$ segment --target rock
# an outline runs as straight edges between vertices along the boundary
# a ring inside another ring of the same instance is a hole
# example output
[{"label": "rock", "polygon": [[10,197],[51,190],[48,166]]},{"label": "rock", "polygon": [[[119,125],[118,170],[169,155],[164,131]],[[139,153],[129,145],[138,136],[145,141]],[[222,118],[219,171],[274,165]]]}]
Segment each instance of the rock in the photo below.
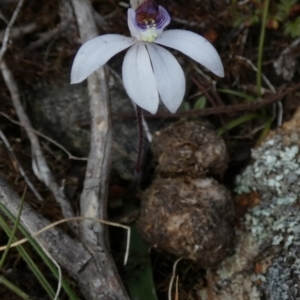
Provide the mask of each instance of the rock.
[{"label": "rock", "polygon": [[154,158],[158,165],[156,169],[156,178],[150,187],[144,192],[143,196],[140,216],[137,223],[139,231],[146,241],[153,247],[166,252],[195,261],[198,266],[206,268],[213,267],[232,252],[234,240],[233,226],[234,214],[231,196],[228,190],[208,174],[222,174],[227,166],[227,154],[225,145],[222,139],[213,131],[196,122],[189,122],[183,121],[172,124],[154,135],[152,146]]},{"label": "rock", "polygon": [[280,129],[273,131],[257,149],[253,149],[252,154],[253,162],[236,178],[236,205],[237,209],[246,204],[248,208],[240,218],[240,225],[236,231],[236,237],[235,254],[222,262],[217,269],[207,273],[207,286],[199,291],[199,296],[203,300],[209,299],[220,300],[232,299],[267,300],[293,300],[300,299],[300,262],[299,258],[300,252],[300,209],[299,205],[300,183],[300,110],[299,108],[293,119],[283,125]]},{"label": "rock", "polygon": [[216,182],[214,179],[204,178],[193,179],[187,177],[183,178],[169,178],[165,179],[159,178],[154,181],[150,188],[146,190],[143,199],[138,226],[144,239],[155,248],[175,255],[193,260],[199,265],[205,268],[214,266],[227,256],[232,253],[234,237],[232,228],[233,214],[232,202],[230,194],[225,187]]},{"label": "rock", "polygon": [[222,175],[226,169],[228,160],[225,143],[215,131],[204,126],[201,123],[181,121],[173,124],[157,132],[156,133],[152,145],[152,150],[158,164],[157,171],[165,176],[171,177],[179,175],[187,175],[193,177],[198,177],[207,173],[218,175]]},{"label": "rock", "polygon": [[[89,124],[90,120],[89,101],[86,87],[86,83],[75,85],[70,85],[68,77],[57,78],[56,83],[48,84],[42,84],[27,96],[28,108],[28,112],[35,128],[43,133],[48,135],[64,146],[75,155],[88,157],[90,142],[90,131]],[[134,108],[126,94],[121,84],[110,75],[109,82],[109,87],[112,115],[113,137],[112,162],[112,167],[124,180],[132,180],[134,175],[134,166],[136,158],[138,135]]]}]

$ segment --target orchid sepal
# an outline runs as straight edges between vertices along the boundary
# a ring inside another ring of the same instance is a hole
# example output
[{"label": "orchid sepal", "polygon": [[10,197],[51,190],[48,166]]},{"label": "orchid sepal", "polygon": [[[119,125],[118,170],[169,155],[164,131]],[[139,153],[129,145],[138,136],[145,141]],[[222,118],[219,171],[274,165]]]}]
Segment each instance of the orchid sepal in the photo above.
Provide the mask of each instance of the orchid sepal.
[{"label": "orchid sepal", "polygon": [[97,37],[83,44],[76,55],[73,64],[71,74],[71,83],[78,83],[84,80],[97,69],[103,66],[111,57],[129,47],[129,49],[124,59],[122,70],[123,80],[125,89],[130,98],[139,106],[153,114],[157,112],[160,99],[171,113],[175,113],[182,102],[185,92],[185,78],[181,67],[173,55],[167,50],[160,46],[165,46],[175,49],[183,53],[202,65],[219,77],[224,77],[224,69],[219,55],[211,43],[201,36],[193,32],[182,30],[171,30],[163,31],[166,26],[170,23],[170,17],[167,11],[162,7],[157,5],[151,0],[145,0],[136,10],[128,8],[128,25],[132,38],[116,34],[108,34]]}]

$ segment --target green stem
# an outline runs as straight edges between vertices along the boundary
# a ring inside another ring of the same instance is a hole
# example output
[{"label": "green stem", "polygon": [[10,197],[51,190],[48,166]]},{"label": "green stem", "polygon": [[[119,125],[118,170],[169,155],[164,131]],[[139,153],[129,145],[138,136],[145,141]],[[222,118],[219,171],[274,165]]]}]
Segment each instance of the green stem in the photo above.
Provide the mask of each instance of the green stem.
[{"label": "green stem", "polygon": [[264,5],[263,16],[261,28],[259,46],[258,52],[257,69],[257,93],[259,97],[261,97],[262,79],[262,62],[264,45],[266,28],[267,19],[269,8],[270,0],[265,0]]},{"label": "green stem", "polygon": [[19,296],[19,297],[23,299],[28,300],[30,299],[29,295],[28,295],[19,288],[9,281],[2,276],[0,276],[0,284],[2,284]]},{"label": "green stem", "polygon": [[[55,293],[51,286],[47,280],[32,259],[23,246],[19,245],[21,246],[16,247],[18,251],[26,263],[45,290],[51,299],[55,298]],[[11,230],[2,217],[0,215],[0,227],[5,231],[8,236],[12,236]],[[18,239],[14,238],[13,242],[18,241],[16,240]]]},{"label": "green stem", "polygon": [[17,217],[10,236],[8,241],[7,246],[1,258],[0,263],[0,271],[1,271],[4,264],[6,258],[10,249],[10,245],[11,245],[15,236],[15,234],[19,225],[20,218],[23,206],[25,196],[27,188],[25,188],[21,201]]},{"label": "green stem", "polygon": [[[50,260],[46,255],[38,244],[24,228],[20,223],[19,225],[19,229],[26,238],[27,238],[29,242],[37,252],[39,255],[49,268],[55,277],[57,280],[58,278],[58,272],[56,268]],[[78,298],[75,293],[65,280],[63,280],[62,283],[64,290],[68,296],[70,300],[78,300]],[[15,217],[12,214],[5,206],[0,203],[0,210],[1,210],[13,221],[15,221]]]},{"label": "green stem", "polygon": [[242,124],[251,120],[256,119],[260,117],[260,115],[256,114],[248,114],[236,119],[235,119],[229,123],[225,125],[219,129],[218,128],[217,132],[219,135],[223,135],[225,132],[230,130]]},{"label": "green stem", "polygon": [[270,118],[266,121],[265,126],[257,141],[256,142],[256,146],[260,145],[261,143],[265,138],[269,132],[272,124],[272,118]]}]

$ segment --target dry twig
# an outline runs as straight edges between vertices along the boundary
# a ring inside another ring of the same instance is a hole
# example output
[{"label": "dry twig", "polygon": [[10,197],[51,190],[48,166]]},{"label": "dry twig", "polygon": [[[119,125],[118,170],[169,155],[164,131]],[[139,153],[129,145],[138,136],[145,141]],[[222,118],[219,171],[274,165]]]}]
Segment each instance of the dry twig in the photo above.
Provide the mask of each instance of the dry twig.
[{"label": "dry twig", "polygon": [[27,50],[34,50],[42,46],[49,41],[59,34],[68,27],[71,21],[72,20],[64,20],[66,21],[62,21],[58,26],[51,30],[45,33],[36,41],[30,44],[27,48]]},{"label": "dry twig", "polygon": [[[6,85],[10,93],[13,105],[20,121],[26,132],[31,144],[32,158],[32,165],[35,175],[47,186],[54,196],[56,200],[60,205],[65,218],[72,217],[73,213],[71,206],[63,191],[56,182],[46,161],[40,146],[39,140],[38,139],[34,132],[30,122],[21,103],[19,91],[12,73],[3,59],[3,56],[7,48],[7,43],[9,36],[10,29],[13,25],[17,17],[24,0],[20,0],[9,23],[6,30],[6,34],[0,52],[0,68]],[[73,224],[72,227],[74,233],[77,233],[77,226]]]},{"label": "dry twig", "polygon": [[14,153],[12,148],[9,142],[3,132],[0,129],[0,137],[4,143],[10,154],[12,158],[16,164],[19,171],[21,175],[24,179],[28,186],[34,194],[38,200],[43,201],[43,199],[39,192],[37,191],[32,183],[26,174],[22,166]]},{"label": "dry twig", "polygon": [[[283,112],[282,102],[279,100],[277,103],[278,108],[277,125],[279,128],[282,124]],[[273,94],[276,94],[276,90],[267,77],[263,74],[262,73],[262,78]],[[240,56],[237,56],[235,57],[243,61],[244,61],[251,66],[252,69],[256,72],[258,71],[255,65],[248,59],[244,57]],[[274,106],[273,105],[274,117],[275,119],[276,111],[276,107]]]},{"label": "dry twig", "polygon": [[[27,34],[29,34],[37,30],[39,27],[37,23],[29,23],[18,27],[12,28],[10,29],[10,33],[9,37],[12,39],[15,39]],[[2,30],[4,31],[0,31],[0,42],[3,42],[6,35],[6,30]]]},{"label": "dry twig", "polygon": [[16,20],[19,13],[23,4],[24,0],[20,0],[15,10],[11,19],[6,28],[3,40],[2,46],[0,52],[0,63],[2,60],[3,56],[7,49],[7,45],[9,40],[10,32],[11,29]]},{"label": "dry twig", "polygon": [[[110,159],[112,139],[111,134],[111,126],[108,89],[104,70],[102,67],[88,78],[88,89],[90,97],[91,129],[91,145],[83,191],[81,195],[81,213],[83,217],[92,218],[106,219],[108,179],[110,168]],[[93,299],[127,299],[127,294],[122,284],[109,251],[106,228],[102,225],[89,221],[84,221],[81,226],[82,240],[91,252],[97,265],[99,274],[98,275],[99,279],[98,286],[94,286],[94,294]],[[98,34],[93,16],[93,10],[89,0],[72,0],[82,43],[94,37]]]},{"label": "dry twig", "polygon": [[[194,116],[194,117],[214,115],[221,114],[234,114],[238,112],[247,111],[254,111],[262,108],[279,101],[288,95],[300,89],[300,82],[294,86],[285,90],[272,95],[268,96],[260,101],[243,104],[238,104],[207,108],[205,109],[196,109],[178,113],[174,114],[162,112],[162,113],[159,112],[155,115],[146,112],[144,113],[146,118],[176,118]],[[127,117],[133,118],[133,115],[128,116]],[[201,90],[201,85],[197,87]],[[194,81],[196,85],[197,85],[197,81]]]},{"label": "dry twig", "polygon": [[[128,299],[125,297],[113,297],[115,294],[110,298],[96,293],[94,287],[102,284],[104,289],[109,289],[107,281],[99,275],[99,271],[93,257],[90,252],[85,249],[81,243],[72,239],[61,230],[55,227],[45,231],[36,238],[38,242],[52,257],[60,265],[77,281],[82,292],[86,299],[113,299],[117,300]],[[33,235],[40,230],[40,229],[52,225],[44,217],[34,210],[26,203],[24,203],[21,218],[21,223],[30,235]],[[0,174],[0,203],[7,208],[14,217],[18,215],[21,199],[15,194],[7,184]],[[110,281],[109,284],[114,285],[114,281]]]},{"label": "dry twig", "polygon": [[[130,244],[131,230],[129,226],[123,225],[118,223],[96,219],[89,219],[97,223],[100,223],[114,227],[122,228],[126,230],[127,230],[127,235],[126,250],[124,258],[124,265],[126,265],[128,261]],[[87,219],[83,217],[71,217],[73,218],[64,219],[54,222],[36,232],[30,235],[33,239],[34,238],[47,231],[61,224],[72,221],[83,221]],[[28,238],[24,238],[22,239],[12,243],[10,246],[10,248],[16,247],[28,242]],[[0,251],[4,251],[7,247],[7,245],[3,246],[0,246]]]},{"label": "dry twig", "polygon": [[[68,155],[68,158],[72,160],[86,161],[88,159],[85,157],[81,157],[75,156],[62,145],[53,139],[46,135],[36,130],[32,129],[33,132],[37,135],[43,138],[53,144],[59,148]],[[22,127],[22,124],[19,122],[13,119],[5,113],[4,113],[0,111],[0,115],[1,115],[8,120],[14,124],[18,125]]]},{"label": "dry twig", "polygon": [[[32,166],[35,174],[49,189],[61,207],[64,217],[68,218],[73,216],[73,212],[70,204],[65,195],[63,190],[59,186],[56,182],[48,165],[41,149],[39,141],[34,131],[21,103],[18,89],[12,73],[7,66],[4,59],[0,65],[0,66],[5,83],[10,93],[13,104],[19,119],[26,132],[31,144],[32,160]],[[73,225],[72,227],[75,233],[77,231],[77,226]]]}]

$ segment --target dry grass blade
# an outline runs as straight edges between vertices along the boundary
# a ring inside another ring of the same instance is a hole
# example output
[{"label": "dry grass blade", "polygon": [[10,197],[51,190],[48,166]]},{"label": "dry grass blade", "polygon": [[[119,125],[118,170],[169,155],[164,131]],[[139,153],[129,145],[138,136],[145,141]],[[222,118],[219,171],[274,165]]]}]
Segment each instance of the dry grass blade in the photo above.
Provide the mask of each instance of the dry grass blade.
[{"label": "dry grass blade", "polygon": [[[3,59],[3,56],[7,48],[7,41],[8,43],[10,29],[13,25],[21,9],[24,0],[20,0],[7,27],[5,36],[0,53],[0,67],[4,81],[10,93],[13,104],[19,119],[26,132],[31,144],[32,158],[32,165],[35,175],[47,186],[54,196],[57,202],[60,204],[63,214],[66,218],[74,215],[70,204],[64,194],[64,191],[59,187],[54,178],[44,156],[40,146],[39,140],[34,132],[30,122],[21,103],[19,91],[13,75]],[[71,228],[76,235],[78,231],[76,224],[72,224]]]},{"label": "dry grass blade", "polygon": [[178,258],[173,265],[173,270],[171,279],[169,284],[168,295],[168,300],[172,300],[172,291],[173,285],[176,275],[176,270],[178,263],[184,258],[180,257],[182,258]]},{"label": "dry grass blade", "polygon": [[[69,202],[65,196],[63,191],[58,185],[55,180],[43,154],[38,138],[34,132],[29,119],[26,114],[22,106],[18,89],[12,73],[3,59],[0,66],[5,83],[10,93],[13,104],[19,119],[26,132],[31,144],[32,158],[32,164],[35,175],[47,186],[54,196],[57,202],[60,204],[64,217],[68,218],[73,216],[73,212],[71,206]],[[77,228],[76,224],[72,224],[73,233],[77,233]]]},{"label": "dry grass blade", "polygon": [[[85,161],[88,159],[85,157],[78,157],[73,155],[63,146],[59,143],[53,139],[42,133],[36,130],[32,129],[33,132],[37,135],[43,138],[53,144],[59,148],[68,155],[68,158],[74,160]],[[0,112],[0,116],[1,115],[8,120],[14,124],[18,125],[22,127],[23,127],[21,123],[13,119],[6,114],[7,113]]]},{"label": "dry grass blade", "polygon": [[57,300],[59,296],[61,290],[62,284],[62,271],[60,266],[57,262],[45,248],[41,244],[40,246],[46,255],[56,267],[58,271],[58,284],[55,296],[53,300]]},{"label": "dry grass blade", "polygon": [[[131,230],[129,226],[124,225],[117,223],[98,219],[79,217],[73,217],[71,218],[65,219],[54,222],[45,227],[38,231],[32,234],[31,235],[32,238],[36,237],[50,229],[55,227],[66,222],[75,221],[84,221],[88,220],[93,222],[100,223],[111,226],[122,228],[127,230],[127,235],[126,250],[124,258],[124,265],[126,265],[128,258],[129,253],[130,243]],[[29,240],[25,238],[11,244],[10,248],[16,247],[25,243]],[[0,251],[4,251],[7,247],[8,246],[0,246]],[[44,251],[50,255],[44,247],[42,247]]]}]

